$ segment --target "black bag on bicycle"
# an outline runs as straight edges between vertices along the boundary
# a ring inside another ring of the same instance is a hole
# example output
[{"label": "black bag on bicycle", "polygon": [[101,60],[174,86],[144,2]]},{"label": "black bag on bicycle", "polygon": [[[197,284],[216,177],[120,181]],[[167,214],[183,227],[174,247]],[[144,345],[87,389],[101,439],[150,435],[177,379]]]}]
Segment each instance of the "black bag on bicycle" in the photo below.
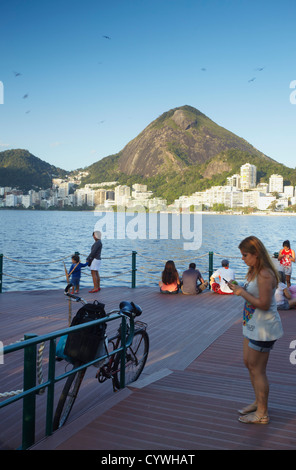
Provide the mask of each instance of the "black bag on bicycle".
[{"label": "black bag on bicycle", "polygon": [[[86,363],[95,359],[100,344],[104,339],[106,328],[106,323],[100,323],[102,324],[93,325],[88,328],[85,328],[79,331],[69,334],[68,335],[64,351],[65,355],[69,357],[73,363],[76,362],[81,362]],[[105,305],[95,300],[93,304],[89,303],[80,308],[73,319],[70,326],[74,326],[100,319],[106,317]]]}]

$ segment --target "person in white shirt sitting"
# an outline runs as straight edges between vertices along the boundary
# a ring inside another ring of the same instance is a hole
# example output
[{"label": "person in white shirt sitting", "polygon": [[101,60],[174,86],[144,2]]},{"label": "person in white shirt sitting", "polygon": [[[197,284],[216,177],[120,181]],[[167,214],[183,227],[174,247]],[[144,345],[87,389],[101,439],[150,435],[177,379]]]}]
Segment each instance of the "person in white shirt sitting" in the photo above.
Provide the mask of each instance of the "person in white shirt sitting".
[{"label": "person in white shirt sitting", "polygon": [[279,274],[280,282],[279,282],[275,293],[275,297],[277,305],[277,309],[280,310],[288,310],[296,307],[296,298],[292,298],[291,292],[285,283],[286,277],[284,272],[280,271],[277,273]]},{"label": "person in white shirt sitting", "polygon": [[[210,283],[212,291],[219,294],[232,294],[233,296],[233,292],[228,286],[226,281],[225,283],[225,280],[229,282],[235,280],[235,274],[233,269],[229,268],[229,262],[227,259],[223,259],[221,264],[222,266],[213,273],[210,278]],[[216,282],[216,279],[219,279],[219,282]]]}]

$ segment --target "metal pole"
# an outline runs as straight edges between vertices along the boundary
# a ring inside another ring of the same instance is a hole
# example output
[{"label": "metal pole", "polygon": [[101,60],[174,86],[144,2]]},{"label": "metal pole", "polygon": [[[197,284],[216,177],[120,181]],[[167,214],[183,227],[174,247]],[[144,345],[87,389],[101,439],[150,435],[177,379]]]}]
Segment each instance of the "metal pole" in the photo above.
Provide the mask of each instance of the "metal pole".
[{"label": "metal pole", "polygon": [[47,397],[47,402],[46,423],[46,435],[48,436],[52,434],[53,424],[53,415],[54,399],[55,377],[55,362],[56,344],[56,340],[52,339],[50,342],[49,358],[49,362],[48,379],[50,381],[50,385],[48,386]]},{"label": "metal pole", "polygon": [[136,251],[132,251],[132,286],[130,287],[135,288],[136,286],[136,270],[137,272],[136,265],[136,257],[137,253]]},{"label": "metal pole", "polygon": [[[36,397],[34,392],[29,395],[24,397],[23,402],[23,421],[22,444],[22,448],[23,450],[27,449],[34,444],[35,438],[35,405]],[[24,352],[24,372],[23,377],[24,391],[29,390],[36,386],[36,361],[37,357],[36,350],[36,344],[31,346],[25,347]],[[25,340],[34,338],[38,335],[33,334],[29,335],[25,335],[24,338]]]},{"label": "metal pole", "polygon": [[210,284],[210,279],[213,273],[213,252],[209,252],[209,286]]},{"label": "metal pole", "polygon": [[3,270],[3,254],[0,254],[0,293],[2,293],[2,286]]},{"label": "metal pole", "polygon": [[121,389],[125,387],[125,368],[126,348],[126,329],[127,331],[126,324],[126,319],[123,315],[121,325],[121,347],[123,348],[121,352],[121,356],[120,375],[120,387]]}]

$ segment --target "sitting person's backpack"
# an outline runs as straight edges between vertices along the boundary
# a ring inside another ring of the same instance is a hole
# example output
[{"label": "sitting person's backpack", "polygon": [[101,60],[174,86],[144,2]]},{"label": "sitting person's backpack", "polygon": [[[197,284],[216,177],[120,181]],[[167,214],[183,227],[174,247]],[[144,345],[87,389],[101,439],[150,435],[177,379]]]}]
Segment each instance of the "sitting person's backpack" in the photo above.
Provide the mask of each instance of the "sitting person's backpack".
[{"label": "sitting person's backpack", "polygon": [[[100,357],[97,354],[98,350],[102,351],[101,345],[104,341],[106,328],[106,323],[102,323],[68,334],[64,350],[64,355],[70,359],[72,363],[77,362],[87,363],[93,360],[97,357]],[[100,319],[106,317],[105,305],[96,301],[93,304],[89,303],[80,308],[73,319],[70,326],[74,326]]]}]

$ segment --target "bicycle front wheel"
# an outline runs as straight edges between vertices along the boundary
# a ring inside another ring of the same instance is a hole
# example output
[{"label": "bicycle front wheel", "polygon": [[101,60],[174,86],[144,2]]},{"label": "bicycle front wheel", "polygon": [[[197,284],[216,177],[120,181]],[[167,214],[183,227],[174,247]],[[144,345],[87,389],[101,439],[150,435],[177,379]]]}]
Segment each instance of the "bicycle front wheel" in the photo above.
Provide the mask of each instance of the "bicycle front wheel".
[{"label": "bicycle front wheel", "polygon": [[[149,336],[145,330],[139,330],[135,332],[132,344],[126,349],[125,362],[125,384],[127,385],[137,380],[142,372],[145,366],[147,360],[149,349]],[[120,380],[121,358],[121,353],[117,353],[114,360],[114,364],[113,368],[114,372],[114,384],[116,388],[120,389]]]},{"label": "bicycle front wheel", "polygon": [[[67,420],[69,416],[77,396],[78,392],[86,371],[86,369],[81,370],[76,372],[70,375],[67,379],[63,389],[56,409],[54,418],[53,423],[53,431],[54,431],[63,426]],[[73,368],[77,367],[81,364],[77,364]]]}]

